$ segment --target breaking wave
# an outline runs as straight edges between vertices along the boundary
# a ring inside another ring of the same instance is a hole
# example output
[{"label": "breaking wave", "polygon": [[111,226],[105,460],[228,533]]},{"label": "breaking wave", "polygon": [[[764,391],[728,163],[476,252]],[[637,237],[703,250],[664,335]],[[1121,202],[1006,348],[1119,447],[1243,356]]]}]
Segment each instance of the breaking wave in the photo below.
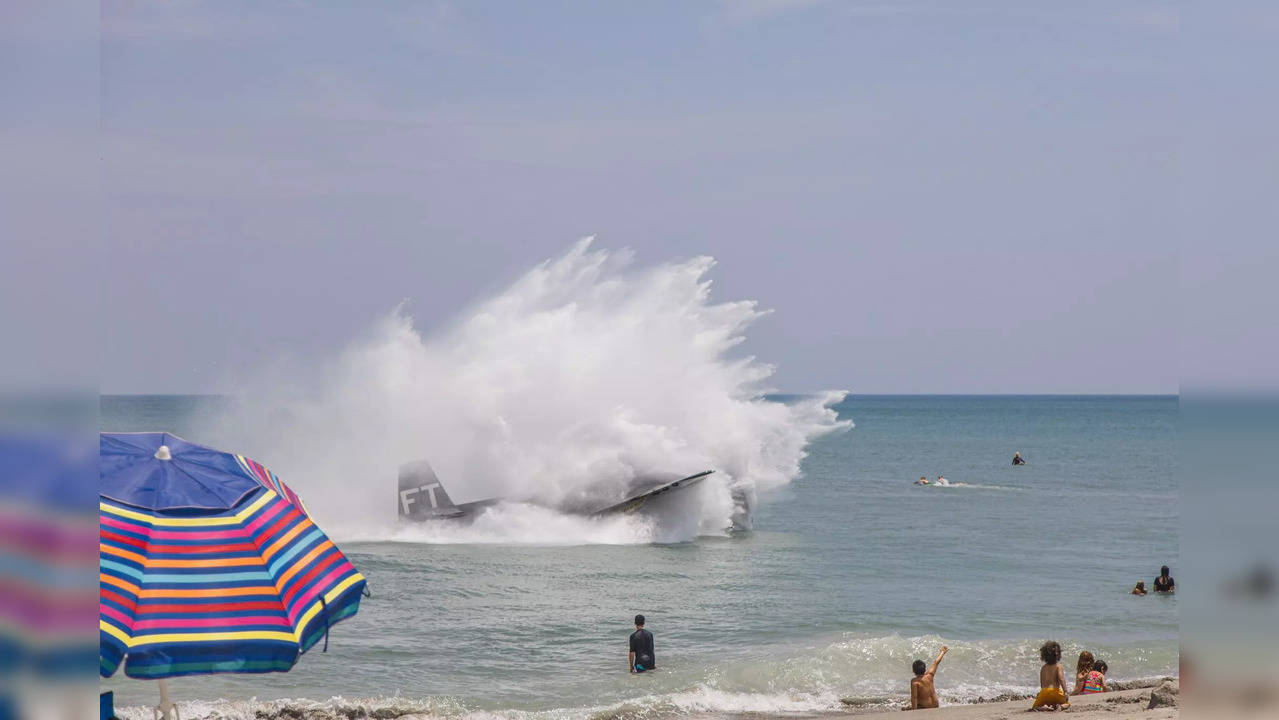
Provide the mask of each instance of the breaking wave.
[{"label": "breaking wave", "polygon": [[[552,708],[538,707],[513,708],[450,697],[408,697],[190,701],[181,703],[182,716],[191,720],[338,720],[380,718],[471,720],[502,718],[509,720],[627,720],[643,718],[793,714],[808,715],[863,709],[891,709],[905,701],[911,661],[915,658],[930,660],[945,641],[937,636],[858,637],[849,635],[822,647],[799,650],[776,657],[665,672],[642,678],[652,689],[642,694]],[[938,675],[937,688],[943,704],[963,704],[1031,697],[1037,688],[1038,640],[1017,641],[948,641],[949,651]],[[1109,660],[1117,689],[1154,686],[1161,677],[1177,676],[1177,642],[1172,641],[1156,646],[1090,646]],[[117,710],[122,720],[151,720],[150,708],[132,707]],[[1071,657],[1083,647],[1075,642],[1062,643]]]},{"label": "breaking wave", "polygon": [[[624,720],[658,717],[685,717],[691,714],[783,713],[806,714],[826,712],[840,708],[839,698],[801,695],[795,696],[726,692],[703,686],[678,693],[645,696],[608,705],[534,711],[473,709],[460,702],[446,698],[411,699],[405,698],[331,698],[323,701],[300,699],[231,701],[195,701],[180,704],[182,717],[194,720],[419,720]],[[145,707],[117,708],[120,720],[153,720],[153,709]]]},{"label": "breaking wave", "polygon": [[[838,391],[784,403],[764,399],[772,366],[734,353],[748,327],[764,313],[752,301],[712,302],[708,256],[637,269],[629,253],[595,249],[588,237],[559,257],[544,262],[443,330],[424,336],[402,308],[391,312],[337,357],[324,361],[282,362],[245,382],[234,406],[201,435],[260,459],[300,493],[323,527],[339,537],[381,537],[422,542],[644,543],[681,541],[748,525],[757,497],[796,478],[807,444],[816,436],[849,426],[829,407],[845,395]],[[589,519],[562,517],[545,509],[604,486],[619,491],[631,478],[651,473],[691,473],[705,469],[717,470],[695,493],[638,518]],[[473,525],[395,528],[396,474],[401,462],[428,458],[455,503],[498,497],[513,501],[490,510]]]}]

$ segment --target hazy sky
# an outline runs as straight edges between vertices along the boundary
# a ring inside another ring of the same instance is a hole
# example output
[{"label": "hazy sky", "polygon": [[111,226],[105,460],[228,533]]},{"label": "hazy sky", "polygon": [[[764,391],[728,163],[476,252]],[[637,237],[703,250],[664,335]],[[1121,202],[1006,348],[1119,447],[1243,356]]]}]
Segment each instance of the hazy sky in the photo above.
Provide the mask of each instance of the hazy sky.
[{"label": "hazy sky", "polygon": [[423,330],[430,331],[586,234],[605,247],[631,247],[641,265],[704,253],[716,257],[715,294],[721,300],[754,299],[775,311],[751,330],[748,350],[779,366],[775,385],[790,392],[843,387],[859,392],[1177,392],[1179,344],[1179,13],[1169,2],[955,2],[951,0],[743,0],[735,2],[104,2],[101,13],[102,338],[98,355],[104,392],[200,392],[225,390],[239,376],[280,353],[329,356],[403,299]]}]

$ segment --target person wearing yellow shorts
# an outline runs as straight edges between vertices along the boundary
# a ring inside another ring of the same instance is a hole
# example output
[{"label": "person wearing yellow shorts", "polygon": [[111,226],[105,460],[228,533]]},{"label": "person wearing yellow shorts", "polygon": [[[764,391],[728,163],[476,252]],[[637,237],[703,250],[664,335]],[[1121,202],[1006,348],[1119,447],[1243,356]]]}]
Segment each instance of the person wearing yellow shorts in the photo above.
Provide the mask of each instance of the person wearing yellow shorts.
[{"label": "person wearing yellow shorts", "polygon": [[1070,704],[1066,692],[1066,686],[1060,662],[1062,652],[1059,643],[1050,640],[1040,648],[1041,659],[1045,662],[1040,671],[1040,691],[1036,697],[1032,706],[1031,710],[1056,710],[1068,708]]}]

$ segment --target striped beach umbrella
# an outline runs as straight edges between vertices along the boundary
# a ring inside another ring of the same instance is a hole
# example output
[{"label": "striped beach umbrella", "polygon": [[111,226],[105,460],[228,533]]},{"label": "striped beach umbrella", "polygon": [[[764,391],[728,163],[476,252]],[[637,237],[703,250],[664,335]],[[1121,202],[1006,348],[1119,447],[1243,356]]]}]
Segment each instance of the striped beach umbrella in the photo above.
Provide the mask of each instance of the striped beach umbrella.
[{"label": "striped beach umbrella", "polygon": [[329,627],[357,612],[366,581],[334,544],[311,520],[299,498],[270,471],[250,459],[193,444],[167,433],[104,433],[100,434],[100,674],[109,678],[123,663],[126,676],[147,679],[222,672],[249,673],[289,671],[303,653],[323,638],[327,650]]}]

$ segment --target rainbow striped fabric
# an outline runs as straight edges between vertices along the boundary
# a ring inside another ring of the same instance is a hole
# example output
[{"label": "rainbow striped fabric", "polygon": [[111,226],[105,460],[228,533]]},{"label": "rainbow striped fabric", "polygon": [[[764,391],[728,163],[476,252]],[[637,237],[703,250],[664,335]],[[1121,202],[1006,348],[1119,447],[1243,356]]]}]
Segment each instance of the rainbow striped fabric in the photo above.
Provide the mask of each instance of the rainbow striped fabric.
[{"label": "rainbow striped fabric", "polygon": [[303,512],[307,512],[305,507],[300,498],[272,472],[260,464],[241,455],[235,455],[234,457],[246,473],[264,486],[273,490],[278,494],[286,498]]},{"label": "rainbow striped fabric", "polygon": [[140,679],[220,672],[248,673],[286,671],[337,622],[356,614],[366,581],[328,537],[312,522],[297,496],[272,473],[249,459],[213,451],[164,433],[102,434],[100,457],[100,674],[111,677],[123,661],[126,675]]}]

